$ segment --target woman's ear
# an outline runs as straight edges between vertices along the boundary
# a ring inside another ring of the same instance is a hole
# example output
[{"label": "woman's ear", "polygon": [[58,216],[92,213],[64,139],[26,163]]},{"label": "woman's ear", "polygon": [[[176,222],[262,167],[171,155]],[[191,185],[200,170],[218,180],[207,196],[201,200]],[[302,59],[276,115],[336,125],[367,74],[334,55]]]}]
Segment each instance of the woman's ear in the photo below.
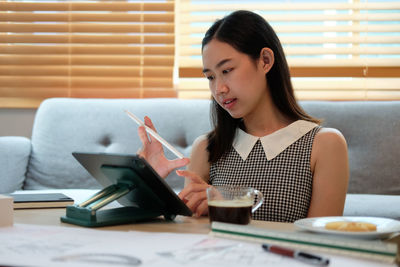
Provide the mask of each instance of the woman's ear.
[{"label": "woman's ear", "polygon": [[265,47],[261,50],[260,55],[260,63],[265,74],[269,72],[269,71],[272,67],[274,63],[274,54],[272,50],[269,48]]}]

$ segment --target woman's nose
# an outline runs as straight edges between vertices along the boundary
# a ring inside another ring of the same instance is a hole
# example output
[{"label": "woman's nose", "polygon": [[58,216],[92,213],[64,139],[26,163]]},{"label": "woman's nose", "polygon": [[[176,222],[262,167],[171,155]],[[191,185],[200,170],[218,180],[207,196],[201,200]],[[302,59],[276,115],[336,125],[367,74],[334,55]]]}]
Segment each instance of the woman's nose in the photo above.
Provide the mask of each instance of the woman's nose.
[{"label": "woman's nose", "polygon": [[219,80],[216,85],[216,93],[219,94],[227,93],[229,91],[229,87],[227,85],[223,80]]}]

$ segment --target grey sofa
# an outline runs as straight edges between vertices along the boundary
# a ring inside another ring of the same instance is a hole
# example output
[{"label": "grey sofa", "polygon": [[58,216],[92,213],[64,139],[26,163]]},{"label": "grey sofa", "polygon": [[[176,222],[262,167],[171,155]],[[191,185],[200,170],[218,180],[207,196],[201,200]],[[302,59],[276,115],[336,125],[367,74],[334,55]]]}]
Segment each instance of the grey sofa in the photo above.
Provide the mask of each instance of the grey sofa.
[{"label": "grey sofa", "polygon": [[[162,136],[184,154],[189,157],[192,144],[196,137],[209,131],[210,127],[209,116],[209,100],[158,99],[87,99],[53,98],[43,102],[36,113],[31,140],[21,137],[0,137],[0,192],[10,192],[23,189],[86,188],[101,188],[96,180],[89,175],[71,155],[73,151],[90,152],[106,152],[135,154],[141,145],[137,133],[137,126],[122,110],[127,109],[142,118],[146,115],[150,116]],[[304,101],[300,103],[308,113],[324,120],[324,125],[339,129],[347,139],[350,164],[350,180],[344,215],[380,216],[400,219],[400,101],[376,102],[369,101],[361,102]],[[183,178],[171,174],[166,180],[176,191],[183,187]],[[172,154],[167,151],[167,157],[174,158]]]}]

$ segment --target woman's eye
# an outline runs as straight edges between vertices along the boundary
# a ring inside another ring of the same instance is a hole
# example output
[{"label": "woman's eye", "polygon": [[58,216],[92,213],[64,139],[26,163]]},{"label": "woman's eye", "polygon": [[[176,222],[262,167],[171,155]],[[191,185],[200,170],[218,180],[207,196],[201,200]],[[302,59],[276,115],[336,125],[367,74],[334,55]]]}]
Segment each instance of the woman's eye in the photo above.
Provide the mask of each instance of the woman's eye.
[{"label": "woman's eye", "polygon": [[212,81],[214,78],[214,76],[213,76],[209,75],[211,76],[206,76],[206,78],[210,81]]},{"label": "woman's eye", "polygon": [[227,73],[231,72],[232,68],[228,69],[226,69],[222,71],[223,74],[227,74]]}]

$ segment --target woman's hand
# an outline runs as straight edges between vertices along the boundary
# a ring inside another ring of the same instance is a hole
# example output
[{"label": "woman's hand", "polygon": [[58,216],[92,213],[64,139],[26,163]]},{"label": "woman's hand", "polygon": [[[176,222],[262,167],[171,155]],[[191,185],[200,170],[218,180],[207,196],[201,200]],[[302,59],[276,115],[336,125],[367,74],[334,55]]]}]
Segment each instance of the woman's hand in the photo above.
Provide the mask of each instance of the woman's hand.
[{"label": "woman's hand", "polygon": [[[150,135],[148,135],[143,125],[138,128],[138,134],[143,146],[137,153],[140,156],[144,158],[161,177],[166,178],[171,171],[176,168],[183,167],[189,163],[189,159],[187,158],[172,160],[168,160],[165,156],[162,145],[160,142]],[[154,126],[149,117],[145,116],[144,121],[145,125],[156,131]]]},{"label": "woman's hand", "polygon": [[177,170],[176,173],[180,176],[182,176],[189,179],[190,181],[179,194],[179,196],[182,200],[192,211],[197,217],[208,214],[208,204],[207,200],[206,189],[211,186],[205,182],[202,178],[195,173],[190,171],[181,170]]}]

